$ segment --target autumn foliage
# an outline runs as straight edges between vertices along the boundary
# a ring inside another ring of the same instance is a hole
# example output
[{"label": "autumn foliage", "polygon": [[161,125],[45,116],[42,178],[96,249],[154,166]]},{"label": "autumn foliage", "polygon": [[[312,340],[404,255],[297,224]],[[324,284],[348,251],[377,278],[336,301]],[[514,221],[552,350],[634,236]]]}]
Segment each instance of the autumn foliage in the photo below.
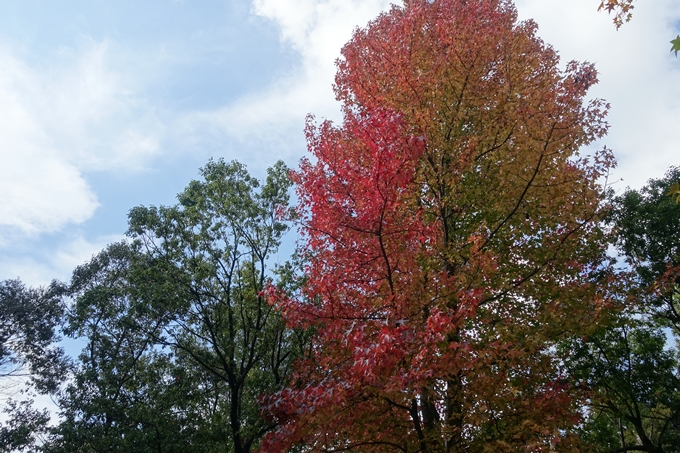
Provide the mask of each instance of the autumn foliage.
[{"label": "autumn foliage", "polygon": [[560,71],[557,52],[537,38],[534,22],[519,22],[512,3],[498,0],[412,0],[392,9],[355,33],[338,64],[335,93],[344,106],[345,118],[341,126],[309,119],[306,131],[312,160],[304,160],[295,174],[307,263],[303,295],[294,299],[272,290],[272,298],[291,325],[309,327],[316,332],[309,356],[298,367],[289,387],[266,400],[268,411],[281,425],[263,441],[263,451],[287,451],[294,446],[315,451],[340,450],[423,452],[571,450],[577,446],[570,430],[578,421],[579,401],[561,367],[555,344],[563,338],[587,334],[608,304],[603,235],[598,223],[603,189],[599,183],[614,163],[607,149],[584,159],[578,150],[606,133],[606,104],[599,100],[585,101],[586,91],[598,80],[593,65],[572,62]]},{"label": "autumn foliage", "polygon": [[609,14],[614,13],[614,17],[613,21],[617,29],[621,27],[626,22],[630,21],[632,14],[632,10],[634,9],[633,0],[602,0],[598,8],[599,11],[606,10]]}]

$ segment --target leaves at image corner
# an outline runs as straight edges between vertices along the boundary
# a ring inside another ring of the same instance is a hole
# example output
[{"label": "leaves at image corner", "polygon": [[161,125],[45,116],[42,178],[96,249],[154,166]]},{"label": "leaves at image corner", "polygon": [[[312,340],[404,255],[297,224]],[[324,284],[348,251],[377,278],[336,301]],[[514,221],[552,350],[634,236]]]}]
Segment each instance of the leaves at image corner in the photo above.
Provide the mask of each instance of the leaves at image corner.
[{"label": "leaves at image corner", "polygon": [[41,440],[45,438],[49,430],[50,415],[47,410],[38,410],[33,407],[34,400],[30,399],[26,399],[19,401],[9,399],[4,401],[3,413],[7,414],[7,419],[0,426],[0,452],[12,452],[35,451]]},{"label": "leaves at image corner", "polygon": [[609,14],[614,13],[613,23],[618,30],[624,23],[631,21],[632,16],[632,12],[634,8],[634,0],[602,0],[598,8],[598,11],[606,10]]},{"label": "leaves at image corner", "polygon": [[256,448],[262,435],[274,427],[273,421],[262,417],[259,395],[276,391],[288,381],[289,370],[305,340],[305,333],[287,329],[278,313],[268,303],[261,291],[272,282],[284,291],[293,290],[296,283],[288,266],[269,270],[288,225],[279,218],[287,211],[289,182],[287,168],[280,162],[269,170],[264,185],[251,177],[240,163],[219,161],[210,162],[201,170],[202,180],[192,181],[174,206],[136,207],[130,213],[130,243],[113,245],[75,272],[71,288],[77,301],[70,324],[71,335],[88,338],[75,379],[60,402],[64,419],[49,444],[50,451],[94,450],[147,451],[186,451],[187,445],[205,451],[249,452]]},{"label": "leaves at image corner", "polygon": [[653,453],[676,452],[680,447],[680,365],[677,347],[669,347],[665,331],[652,321],[632,318],[622,318],[616,326],[601,331],[584,340],[572,345],[574,352],[568,365],[579,385],[591,393],[585,419],[581,427],[582,438],[597,452],[642,451]]},{"label": "leaves at image corner", "polygon": [[[634,0],[602,0],[598,8],[598,12],[604,10],[610,14],[614,13],[613,22],[617,30],[625,23],[630,21],[633,14],[634,4]],[[669,42],[672,44],[670,52],[674,52],[676,58],[680,49],[680,35],[677,36]]]}]

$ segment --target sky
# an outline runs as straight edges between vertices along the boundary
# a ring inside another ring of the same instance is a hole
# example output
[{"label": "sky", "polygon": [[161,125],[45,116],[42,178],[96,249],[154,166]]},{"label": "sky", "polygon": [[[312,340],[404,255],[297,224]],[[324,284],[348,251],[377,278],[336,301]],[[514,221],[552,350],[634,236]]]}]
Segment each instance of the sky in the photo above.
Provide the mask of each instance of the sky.
[{"label": "sky", "polygon": [[[306,153],[303,129],[306,114],[339,121],[339,106],[332,93],[335,60],[353,30],[389,7],[389,0],[120,0],[114,2],[99,0],[18,1],[0,0],[0,280],[19,277],[29,285],[45,285],[53,279],[67,280],[75,266],[83,263],[107,244],[123,238],[128,212],[133,206],[169,204],[211,157],[242,161],[256,177],[280,158],[293,168]],[[610,102],[610,133],[593,147],[609,146],[620,163],[609,179],[617,190],[641,187],[647,179],[661,177],[669,165],[680,165],[680,59],[669,52],[671,39],[679,33],[680,2],[673,0],[637,0],[633,20],[616,31],[607,13],[597,12],[598,0],[516,0],[521,20],[533,18],[539,25],[538,35],[561,53],[563,65],[570,60],[595,62],[601,82],[590,93]]]}]

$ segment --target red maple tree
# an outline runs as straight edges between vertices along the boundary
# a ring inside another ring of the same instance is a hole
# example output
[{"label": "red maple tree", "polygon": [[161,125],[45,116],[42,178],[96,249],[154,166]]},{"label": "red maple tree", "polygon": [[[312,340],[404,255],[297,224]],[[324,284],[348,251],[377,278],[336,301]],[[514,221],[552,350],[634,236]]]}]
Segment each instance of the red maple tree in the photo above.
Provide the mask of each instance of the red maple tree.
[{"label": "red maple tree", "polygon": [[411,0],[379,16],[345,45],[336,80],[336,96],[344,103],[345,119],[341,126],[307,120],[308,148],[317,161],[304,160],[295,174],[308,261],[303,298],[290,298],[271,292],[290,324],[316,329],[310,356],[300,363],[289,388],[267,399],[268,409],[281,425],[263,441],[263,451],[286,451],[295,444],[314,451],[345,450],[427,452],[568,450],[576,442],[569,430],[578,422],[578,406],[554,348],[561,337],[586,334],[608,304],[603,259],[605,245],[598,221],[603,189],[598,182],[614,163],[607,149],[589,158],[579,157],[578,150],[606,133],[606,104],[597,99],[584,104],[585,91],[598,80],[593,65],[571,63],[561,72],[556,53],[535,36],[534,22],[519,23],[512,3],[498,0]]}]

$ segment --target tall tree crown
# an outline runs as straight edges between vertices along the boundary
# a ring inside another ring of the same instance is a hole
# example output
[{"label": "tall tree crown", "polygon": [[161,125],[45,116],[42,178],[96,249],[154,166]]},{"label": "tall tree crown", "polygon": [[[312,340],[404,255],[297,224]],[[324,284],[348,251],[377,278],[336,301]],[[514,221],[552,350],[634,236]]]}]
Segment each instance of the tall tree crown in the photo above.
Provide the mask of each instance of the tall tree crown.
[{"label": "tall tree crown", "polygon": [[390,10],[353,35],[339,59],[335,90],[346,111],[343,125],[307,123],[308,148],[317,161],[304,160],[295,174],[309,261],[304,300],[277,296],[289,322],[314,326],[318,332],[311,357],[298,368],[297,383],[269,399],[283,424],[264,444],[268,450],[284,450],[299,441],[312,450],[480,451],[484,449],[541,451],[557,447],[567,449],[575,441],[569,430],[578,420],[576,399],[561,373],[554,346],[562,337],[587,333],[608,303],[603,234],[598,225],[603,189],[599,182],[614,162],[606,149],[586,159],[577,150],[605,134],[607,105],[601,100],[584,101],[587,89],[598,80],[593,65],[572,62],[560,71],[556,52],[536,37],[534,22],[519,22],[512,3],[498,0],[412,0]]}]

